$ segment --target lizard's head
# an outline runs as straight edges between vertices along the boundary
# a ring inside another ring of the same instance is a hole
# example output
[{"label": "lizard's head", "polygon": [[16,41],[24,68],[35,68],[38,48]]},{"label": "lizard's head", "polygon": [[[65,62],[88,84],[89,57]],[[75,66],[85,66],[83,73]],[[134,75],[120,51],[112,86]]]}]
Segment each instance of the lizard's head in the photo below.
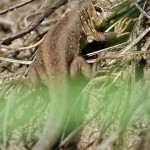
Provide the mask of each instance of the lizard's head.
[{"label": "lizard's head", "polygon": [[104,19],[105,21],[105,17],[106,19],[109,13],[110,8],[112,7],[112,2],[111,4],[110,0],[91,0],[93,7],[95,10],[93,11],[97,13],[93,13],[93,17],[92,15],[93,19],[93,21],[95,25],[96,28]]},{"label": "lizard's head", "polygon": [[120,10],[126,6],[127,6],[130,0],[123,0],[116,4],[113,3],[109,0],[91,0],[96,11],[97,15],[97,17],[93,19],[95,23],[96,27],[100,28],[98,27],[100,27],[112,17]]}]

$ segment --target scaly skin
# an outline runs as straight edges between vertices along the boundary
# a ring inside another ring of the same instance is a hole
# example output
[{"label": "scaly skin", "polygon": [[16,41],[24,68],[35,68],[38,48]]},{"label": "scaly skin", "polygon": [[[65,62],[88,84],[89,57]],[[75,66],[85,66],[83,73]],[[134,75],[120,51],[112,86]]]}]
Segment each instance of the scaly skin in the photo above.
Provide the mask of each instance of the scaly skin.
[{"label": "scaly skin", "polygon": [[[116,14],[119,9],[121,9],[128,4],[129,0],[125,0],[117,6],[112,8],[112,5],[109,0],[80,0],[75,8],[73,8],[70,12],[66,13],[64,17],[59,20],[49,31],[45,37],[43,43],[39,47],[36,59],[33,63],[29,68],[29,77],[34,85],[35,84],[40,81],[48,87],[51,100],[51,106],[49,109],[49,114],[47,123],[39,140],[31,150],[48,150],[53,148],[57,141],[62,131],[64,125],[66,113],[69,108],[67,108],[68,76],[74,77],[79,70],[81,71],[84,76],[89,77],[91,76],[91,68],[87,63],[80,55],[82,47],[86,44],[89,37],[99,41],[105,41],[118,36],[114,33],[97,33],[96,29],[100,27],[108,20]],[[96,15],[98,11],[102,15],[100,16]]]}]

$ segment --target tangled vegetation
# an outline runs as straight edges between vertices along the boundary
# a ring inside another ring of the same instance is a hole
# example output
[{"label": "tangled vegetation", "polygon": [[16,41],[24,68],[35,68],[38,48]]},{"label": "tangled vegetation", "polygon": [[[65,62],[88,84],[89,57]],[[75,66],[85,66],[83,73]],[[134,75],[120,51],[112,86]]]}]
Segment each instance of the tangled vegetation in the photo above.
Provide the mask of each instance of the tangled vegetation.
[{"label": "tangled vegetation", "polygon": [[[93,41],[84,48],[82,54],[89,64],[93,65],[95,76],[90,79],[87,84],[82,90],[76,101],[73,105],[70,105],[72,115],[67,115],[71,123],[77,118],[82,121],[71,131],[66,129],[69,126],[67,120],[60,140],[56,146],[57,149],[82,149],[105,150],[149,150],[150,144],[150,94],[149,90],[150,86],[149,82],[150,78],[150,62],[149,58],[150,52],[150,1],[140,1],[132,0],[129,6],[120,11],[106,24],[100,30],[106,32],[111,31],[124,30],[125,35],[116,40],[103,43]],[[19,0],[1,0],[0,5],[0,127],[0,150],[22,150],[31,149],[39,137],[47,118],[49,105],[48,96],[48,91],[45,86],[41,85],[37,88],[28,88],[22,84],[25,79],[28,68],[34,59],[37,48],[43,40],[44,36],[52,25],[69,9],[74,5],[75,0],[70,0],[68,3],[67,0],[52,0],[40,1],[28,0],[26,3]],[[119,0],[114,1],[118,4]]]}]

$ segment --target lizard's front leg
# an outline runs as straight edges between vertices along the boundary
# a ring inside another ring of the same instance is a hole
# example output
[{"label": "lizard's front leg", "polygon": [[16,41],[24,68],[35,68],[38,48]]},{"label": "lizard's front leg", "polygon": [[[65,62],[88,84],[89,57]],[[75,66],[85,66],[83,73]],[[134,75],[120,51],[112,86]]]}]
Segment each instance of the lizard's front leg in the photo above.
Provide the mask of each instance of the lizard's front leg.
[{"label": "lizard's front leg", "polygon": [[114,32],[99,32],[95,31],[90,35],[86,38],[89,40],[89,41],[94,40],[98,41],[103,42],[116,39],[129,34],[129,32],[125,32],[125,31],[129,25],[132,21],[132,19],[130,19],[124,18],[120,20],[117,24],[114,29]]}]

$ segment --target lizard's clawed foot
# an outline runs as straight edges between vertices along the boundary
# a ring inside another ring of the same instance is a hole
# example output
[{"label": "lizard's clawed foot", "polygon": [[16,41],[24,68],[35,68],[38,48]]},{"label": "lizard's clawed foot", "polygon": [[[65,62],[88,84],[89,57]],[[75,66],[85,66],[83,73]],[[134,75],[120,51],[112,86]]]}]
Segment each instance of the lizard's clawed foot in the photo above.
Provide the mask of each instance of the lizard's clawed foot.
[{"label": "lizard's clawed foot", "polygon": [[117,35],[118,38],[123,36],[131,34],[129,32],[125,32],[127,29],[129,25],[132,21],[132,19],[128,19],[127,17],[120,19],[116,26],[115,25],[114,32],[118,34]]},{"label": "lizard's clawed foot", "polygon": [[70,72],[71,78],[74,78],[77,74],[77,73],[81,71],[84,76],[88,78],[90,78],[92,76],[91,67],[86,61],[83,57],[79,56],[75,58],[74,59],[70,66]]}]

